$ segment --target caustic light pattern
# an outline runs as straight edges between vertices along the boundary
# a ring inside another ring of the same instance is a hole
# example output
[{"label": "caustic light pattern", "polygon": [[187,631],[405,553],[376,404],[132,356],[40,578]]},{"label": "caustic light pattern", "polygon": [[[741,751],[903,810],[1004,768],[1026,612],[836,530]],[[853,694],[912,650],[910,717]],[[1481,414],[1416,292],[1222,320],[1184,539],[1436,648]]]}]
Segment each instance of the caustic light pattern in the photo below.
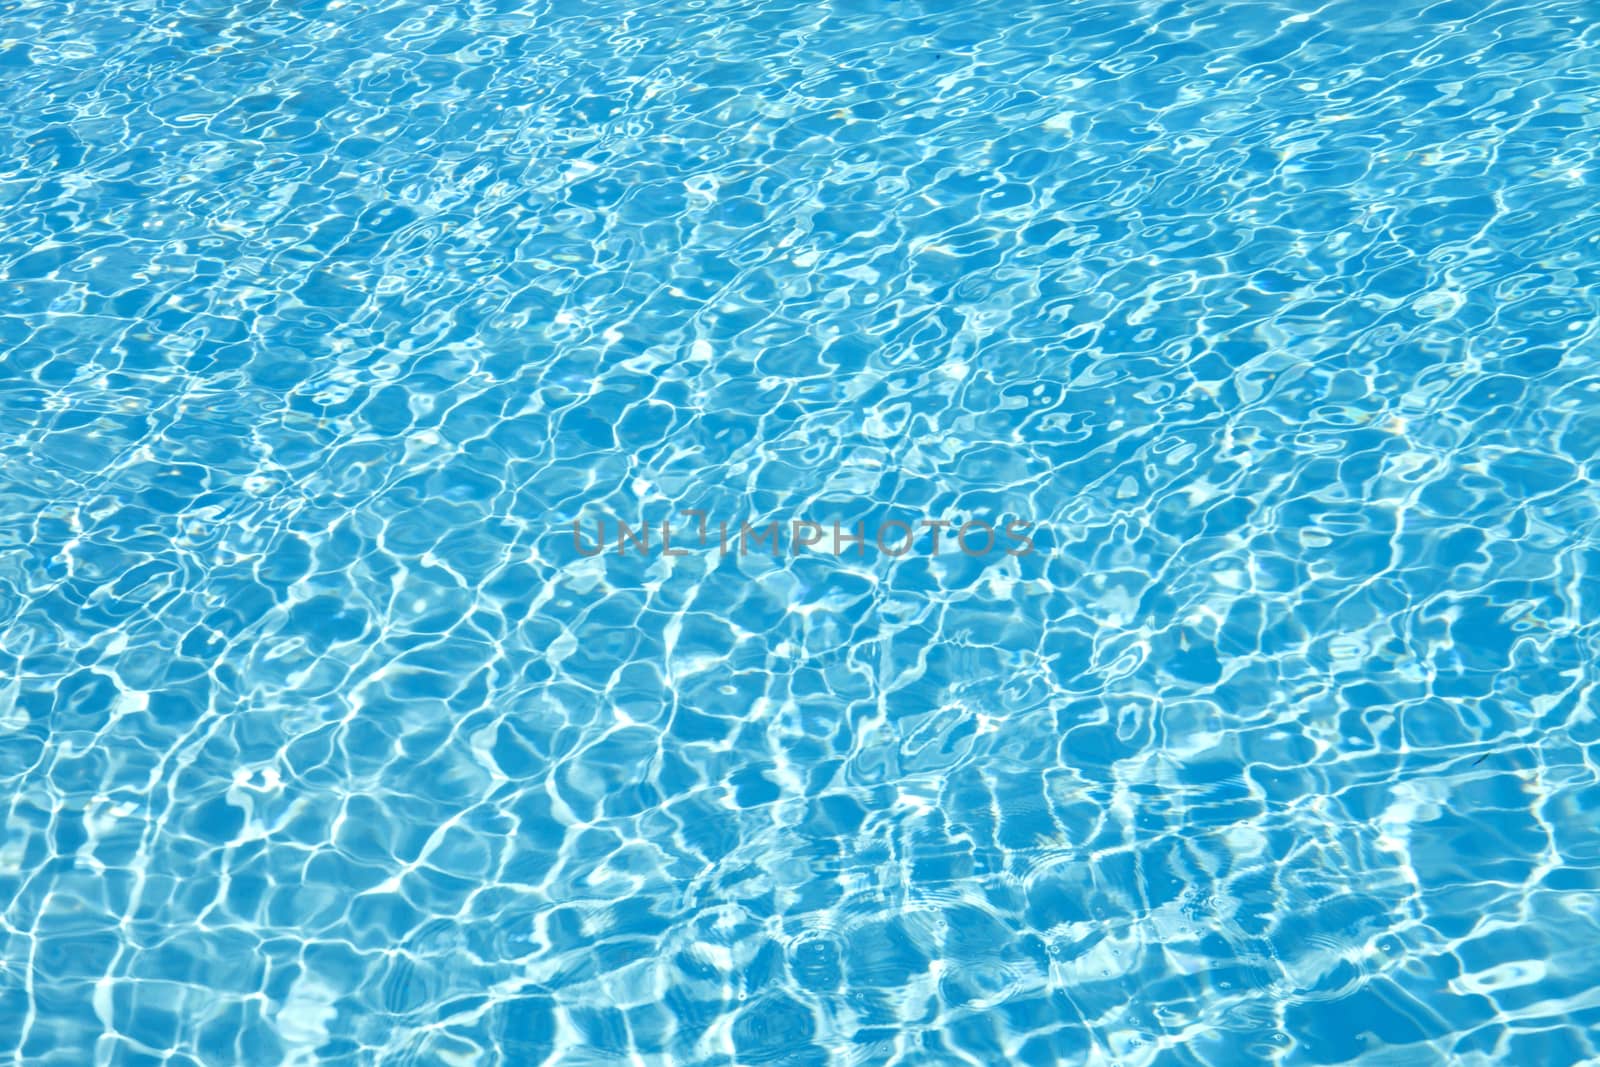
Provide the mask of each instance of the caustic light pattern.
[{"label": "caustic light pattern", "polygon": [[[337,1065],[1559,1065],[1600,1058],[1600,492],[1600,31],[1593,2],[742,0],[8,0],[0,32],[0,1061],[30,1067]],[[676,524],[687,514],[876,531],[904,519],[1030,523],[1031,550],[866,552],[579,551],[572,530]]]}]

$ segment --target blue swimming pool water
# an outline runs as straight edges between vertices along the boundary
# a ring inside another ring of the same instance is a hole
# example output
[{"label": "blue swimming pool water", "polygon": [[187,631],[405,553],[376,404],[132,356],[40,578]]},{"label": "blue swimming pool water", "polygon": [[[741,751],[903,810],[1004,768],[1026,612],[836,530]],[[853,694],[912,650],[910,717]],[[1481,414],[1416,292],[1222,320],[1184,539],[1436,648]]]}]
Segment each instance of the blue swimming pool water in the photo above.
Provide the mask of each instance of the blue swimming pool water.
[{"label": "blue swimming pool water", "polygon": [[30,1065],[1580,1064],[1600,1057],[1600,628],[1600,32],[1593,3],[1057,3],[414,0],[9,0],[0,31],[0,1058]]}]

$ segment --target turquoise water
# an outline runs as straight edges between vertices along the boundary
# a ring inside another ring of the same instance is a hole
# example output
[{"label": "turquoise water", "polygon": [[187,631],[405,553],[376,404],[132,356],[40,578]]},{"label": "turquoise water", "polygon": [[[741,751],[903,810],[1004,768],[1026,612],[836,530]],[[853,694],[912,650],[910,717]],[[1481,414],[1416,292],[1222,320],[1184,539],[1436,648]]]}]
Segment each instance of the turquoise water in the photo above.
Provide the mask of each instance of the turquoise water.
[{"label": "turquoise water", "polygon": [[1600,1062],[1600,491],[1600,31],[1593,2],[1376,3],[530,2],[507,0],[9,0],[0,24],[0,1060],[21,1065],[933,1065],[1568,1064]]}]

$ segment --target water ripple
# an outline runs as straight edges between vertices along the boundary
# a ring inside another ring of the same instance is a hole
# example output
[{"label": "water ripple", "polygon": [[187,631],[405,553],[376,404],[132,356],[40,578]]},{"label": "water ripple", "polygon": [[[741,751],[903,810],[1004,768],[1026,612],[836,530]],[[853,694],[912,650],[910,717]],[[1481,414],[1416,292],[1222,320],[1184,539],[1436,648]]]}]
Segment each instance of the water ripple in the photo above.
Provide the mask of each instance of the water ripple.
[{"label": "water ripple", "polygon": [[[18,0],[0,22],[0,784],[0,1053],[18,1064],[1582,1063],[1596,1059],[1600,874],[1592,696],[1600,654],[1596,160],[1600,42],[1585,4],[1321,5],[1116,2],[615,5],[513,0]],[[727,523],[1028,519],[1038,551],[821,554],[579,552],[572,523],[691,524],[690,510]]]}]

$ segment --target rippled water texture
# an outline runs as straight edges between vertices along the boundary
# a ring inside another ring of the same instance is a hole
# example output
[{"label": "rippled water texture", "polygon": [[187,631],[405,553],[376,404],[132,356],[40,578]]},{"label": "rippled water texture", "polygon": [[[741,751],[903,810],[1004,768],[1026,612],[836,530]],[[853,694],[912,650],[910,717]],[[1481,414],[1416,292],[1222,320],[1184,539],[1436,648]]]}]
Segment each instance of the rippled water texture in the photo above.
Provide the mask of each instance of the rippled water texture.
[{"label": "rippled water texture", "polygon": [[[1593,0],[1526,3],[662,2],[467,0],[8,0],[0,18],[0,1055],[14,1065],[893,1065],[1572,1064],[1597,1061],[1600,1000],[1600,492],[1600,35]],[[1032,554],[580,553],[572,521],[662,522],[692,508],[728,521],[1021,517],[1039,524]]]}]

